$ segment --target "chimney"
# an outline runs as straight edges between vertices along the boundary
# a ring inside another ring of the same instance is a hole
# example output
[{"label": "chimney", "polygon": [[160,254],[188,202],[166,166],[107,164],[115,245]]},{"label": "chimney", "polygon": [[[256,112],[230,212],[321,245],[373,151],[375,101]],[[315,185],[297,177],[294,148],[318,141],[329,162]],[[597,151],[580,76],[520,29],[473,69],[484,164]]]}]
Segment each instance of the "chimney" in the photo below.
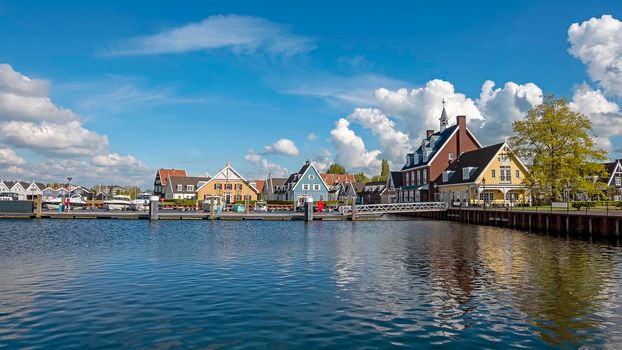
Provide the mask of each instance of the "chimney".
[{"label": "chimney", "polygon": [[456,117],[458,131],[457,134],[457,150],[456,159],[463,152],[462,147],[462,142],[466,142],[467,138],[466,131],[466,116],[462,115],[460,115]]},{"label": "chimney", "polygon": [[426,138],[429,138],[434,132],[434,130],[433,129],[429,129],[427,130],[426,131]]}]

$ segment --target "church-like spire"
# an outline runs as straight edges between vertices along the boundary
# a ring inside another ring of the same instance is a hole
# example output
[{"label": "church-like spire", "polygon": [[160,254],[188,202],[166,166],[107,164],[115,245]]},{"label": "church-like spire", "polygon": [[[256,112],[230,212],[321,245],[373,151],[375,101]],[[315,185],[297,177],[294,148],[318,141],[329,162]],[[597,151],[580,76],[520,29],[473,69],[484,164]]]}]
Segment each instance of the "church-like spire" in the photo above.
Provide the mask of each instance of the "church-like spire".
[{"label": "church-like spire", "polygon": [[443,97],[442,103],[443,107],[440,119],[440,131],[443,132],[446,128],[448,125],[448,119],[445,107],[446,101]]}]

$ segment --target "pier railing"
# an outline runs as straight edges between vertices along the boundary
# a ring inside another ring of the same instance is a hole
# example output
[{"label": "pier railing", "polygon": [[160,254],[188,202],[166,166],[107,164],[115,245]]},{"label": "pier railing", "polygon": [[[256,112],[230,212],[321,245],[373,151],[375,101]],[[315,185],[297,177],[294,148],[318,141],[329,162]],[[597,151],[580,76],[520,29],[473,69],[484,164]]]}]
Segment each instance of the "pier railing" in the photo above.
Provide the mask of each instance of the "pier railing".
[{"label": "pier railing", "polygon": [[[444,202],[416,202],[412,203],[401,203],[379,204],[355,205],[355,215],[371,215],[394,214],[404,213],[425,212],[431,212],[446,211],[448,208],[448,204]],[[339,212],[345,215],[352,214],[352,205],[343,205],[338,208]]]}]

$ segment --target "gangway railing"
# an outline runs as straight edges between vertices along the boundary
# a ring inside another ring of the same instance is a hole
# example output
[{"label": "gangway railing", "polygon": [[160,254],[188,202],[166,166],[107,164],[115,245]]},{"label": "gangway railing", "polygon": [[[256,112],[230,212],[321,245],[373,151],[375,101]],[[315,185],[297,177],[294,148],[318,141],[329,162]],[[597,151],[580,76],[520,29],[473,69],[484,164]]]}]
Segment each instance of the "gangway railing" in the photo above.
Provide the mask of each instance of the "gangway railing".
[{"label": "gangway railing", "polygon": [[[371,215],[394,214],[404,213],[423,212],[431,212],[446,211],[448,208],[448,203],[444,202],[415,202],[411,203],[400,203],[378,204],[355,205],[355,215]],[[338,208],[340,213],[346,215],[352,213],[352,205],[343,205]]]}]

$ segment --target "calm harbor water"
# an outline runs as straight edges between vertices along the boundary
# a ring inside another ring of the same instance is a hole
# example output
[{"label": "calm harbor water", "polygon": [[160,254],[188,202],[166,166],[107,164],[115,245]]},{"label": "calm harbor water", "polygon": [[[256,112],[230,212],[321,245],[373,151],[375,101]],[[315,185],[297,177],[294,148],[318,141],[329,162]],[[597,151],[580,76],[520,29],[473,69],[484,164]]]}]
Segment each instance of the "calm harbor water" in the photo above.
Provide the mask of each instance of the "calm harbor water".
[{"label": "calm harbor water", "polygon": [[46,220],[37,221],[0,221],[0,348],[196,348],[206,349],[235,348],[418,348],[578,348],[622,348],[622,248],[612,245],[562,239],[498,228],[429,221],[325,222],[243,222],[167,221]]}]

